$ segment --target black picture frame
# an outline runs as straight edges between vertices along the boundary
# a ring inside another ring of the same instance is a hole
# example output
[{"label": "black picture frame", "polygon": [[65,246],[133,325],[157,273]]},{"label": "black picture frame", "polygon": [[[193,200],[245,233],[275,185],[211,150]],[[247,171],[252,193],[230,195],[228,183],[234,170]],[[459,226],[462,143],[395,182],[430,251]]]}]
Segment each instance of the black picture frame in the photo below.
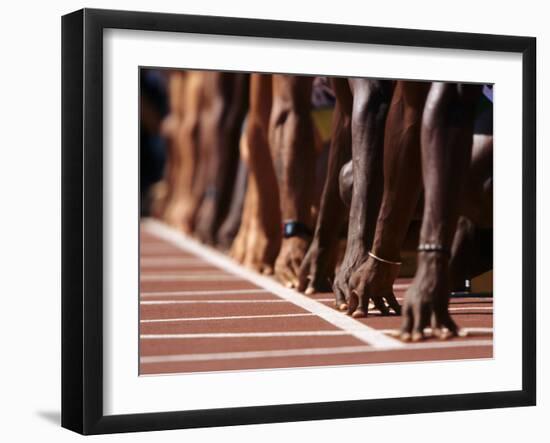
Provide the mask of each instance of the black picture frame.
[{"label": "black picture frame", "polygon": [[[536,75],[536,38],[524,37],[325,24],[142,12],[84,9],[62,16],[62,426],[83,434],[92,434],[294,421],[525,406],[536,405]],[[512,391],[298,404],[105,416],[103,412],[103,344],[102,340],[103,242],[103,112],[103,30],[109,28],[155,31],[327,41],[438,48],[448,48],[518,53],[522,55],[523,82],[522,113],[523,253],[522,276],[522,390]]]}]

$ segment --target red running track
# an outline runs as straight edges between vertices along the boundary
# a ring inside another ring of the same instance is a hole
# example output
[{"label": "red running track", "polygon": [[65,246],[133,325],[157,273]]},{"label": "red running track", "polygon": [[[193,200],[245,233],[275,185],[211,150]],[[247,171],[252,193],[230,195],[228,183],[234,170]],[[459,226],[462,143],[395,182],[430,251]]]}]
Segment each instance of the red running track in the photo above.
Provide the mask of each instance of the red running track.
[{"label": "red running track", "polygon": [[[465,335],[445,341],[430,338],[421,343],[403,343],[393,337],[401,322],[399,316],[382,316],[375,310],[365,319],[355,320],[334,309],[332,293],[322,293],[306,296],[284,287],[268,277],[261,276],[243,268],[218,252],[201,245],[159,222],[144,221],[140,232],[140,375],[195,372],[402,362],[417,361],[491,358],[493,354],[493,298],[469,298],[451,299],[450,311]],[[401,302],[408,281],[398,280],[394,288],[397,297]]]}]

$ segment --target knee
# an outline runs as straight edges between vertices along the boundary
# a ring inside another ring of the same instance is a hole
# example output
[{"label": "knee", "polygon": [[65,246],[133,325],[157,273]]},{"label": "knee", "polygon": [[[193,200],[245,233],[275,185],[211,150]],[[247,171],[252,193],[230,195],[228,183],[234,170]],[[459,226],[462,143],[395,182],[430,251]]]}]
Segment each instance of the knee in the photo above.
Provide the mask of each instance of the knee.
[{"label": "knee", "polygon": [[342,200],[348,207],[351,205],[351,201],[353,186],[353,172],[352,161],[348,161],[341,169],[339,175],[339,186],[340,196]]},{"label": "knee", "polygon": [[251,139],[256,140],[267,132],[267,128],[261,118],[257,115],[253,113],[249,113],[246,122],[245,132],[248,138]]},{"label": "knee", "polygon": [[311,117],[311,79],[298,76],[277,76],[274,80],[275,84],[271,120],[276,125],[282,125],[290,119],[301,121],[309,120]]},{"label": "knee", "polygon": [[431,130],[443,124],[451,126],[460,127],[467,125],[473,122],[475,107],[481,91],[481,85],[468,85],[453,83],[434,83],[431,88],[427,98],[423,118],[423,125],[427,130]]},{"label": "knee", "polygon": [[354,91],[352,120],[353,124],[364,124],[367,119],[373,118],[376,120],[385,119],[391,100],[392,93],[391,88],[380,81],[369,81],[368,83],[359,87]]},{"label": "knee", "polygon": [[271,118],[272,126],[280,126],[290,121],[303,121],[311,119],[310,106],[302,101],[289,99],[288,97],[274,97]]}]

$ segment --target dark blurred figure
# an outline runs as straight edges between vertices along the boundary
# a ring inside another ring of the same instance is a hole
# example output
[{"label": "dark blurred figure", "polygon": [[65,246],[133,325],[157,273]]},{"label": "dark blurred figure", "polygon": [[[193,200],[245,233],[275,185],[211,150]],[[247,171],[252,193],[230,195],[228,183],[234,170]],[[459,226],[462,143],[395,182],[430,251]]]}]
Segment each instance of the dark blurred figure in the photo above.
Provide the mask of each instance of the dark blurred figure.
[{"label": "dark blurred figure", "polygon": [[150,192],[151,186],[162,178],[166,155],[165,141],[160,135],[161,123],[168,112],[167,85],[167,78],[161,70],[141,69],[140,74],[140,216],[147,216],[150,212]]}]

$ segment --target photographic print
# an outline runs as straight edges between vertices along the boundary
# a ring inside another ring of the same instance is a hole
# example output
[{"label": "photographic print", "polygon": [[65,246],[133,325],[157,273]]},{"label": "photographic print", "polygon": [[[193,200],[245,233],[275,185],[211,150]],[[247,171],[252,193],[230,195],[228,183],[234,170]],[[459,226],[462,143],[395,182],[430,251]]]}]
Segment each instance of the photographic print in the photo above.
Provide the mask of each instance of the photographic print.
[{"label": "photographic print", "polygon": [[493,84],[256,73],[139,67],[140,219],[139,374],[150,375],[456,360],[489,359],[493,354]]},{"label": "photographic print", "polygon": [[63,191],[62,266],[62,426],[90,434],[526,406],[536,404],[536,155],[536,39],[527,37],[143,12],[82,9],[62,17],[62,187]]}]

